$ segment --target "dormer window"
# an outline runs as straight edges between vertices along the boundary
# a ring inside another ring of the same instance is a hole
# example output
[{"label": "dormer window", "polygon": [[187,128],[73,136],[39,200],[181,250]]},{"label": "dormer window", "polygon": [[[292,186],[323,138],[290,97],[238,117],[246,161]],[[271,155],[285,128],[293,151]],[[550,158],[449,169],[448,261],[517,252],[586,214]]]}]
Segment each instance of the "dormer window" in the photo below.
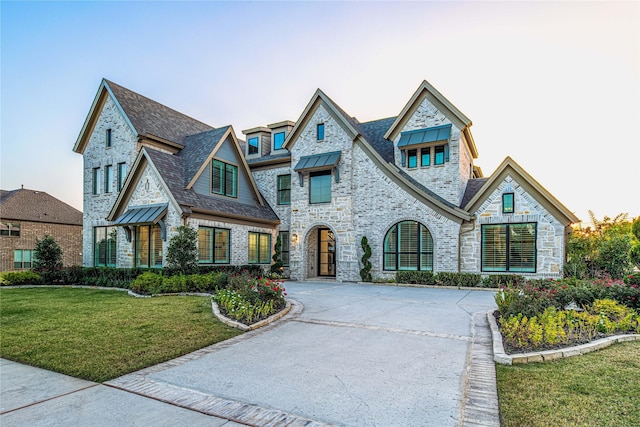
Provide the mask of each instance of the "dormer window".
[{"label": "dormer window", "polygon": [[324,123],[321,123],[317,124],[317,140],[319,141],[324,140],[325,135],[324,130]]},{"label": "dormer window", "polygon": [[274,150],[278,150],[282,149],[284,144],[285,138],[285,132],[278,132],[273,135],[273,148]]},{"label": "dormer window", "polygon": [[417,151],[418,150],[414,149],[412,150],[408,150],[407,153],[407,166],[410,168],[416,168],[417,166]]},{"label": "dormer window", "polygon": [[237,198],[238,174],[238,167],[215,159],[212,162],[212,182],[211,191],[212,193]]},{"label": "dormer window", "polygon": [[503,214],[507,214],[514,213],[514,193],[505,193],[503,194],[502,195],[502,212]]},{"label": "dormer window", "polygon": [[403,158],[402,165],[411,168],[417,168],[418,151],[420,155],[420,166],[425,167],[432,165],[442,165],[449,161],[449,143],[451,136],[452,125],[448,124],[432,127],[403,132],[398,142],[397,147],[402,150]]},{"label": "dormer window", "polygon": [[250,155],[259,153],[259,138],[257,137],[253,137],[248,139],[248,154]]},{"label": "dormer window", "polygon": [[112,128],[111,130],[110,128],[106,130],[105,141],[106,147],[109,148],[112,146]]}]

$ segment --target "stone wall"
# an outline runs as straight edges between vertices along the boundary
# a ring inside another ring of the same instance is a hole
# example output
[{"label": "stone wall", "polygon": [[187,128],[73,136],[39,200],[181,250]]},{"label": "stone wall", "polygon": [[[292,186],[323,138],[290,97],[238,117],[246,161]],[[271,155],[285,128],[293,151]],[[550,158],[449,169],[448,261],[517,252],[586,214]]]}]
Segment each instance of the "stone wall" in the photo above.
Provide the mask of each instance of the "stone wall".
[{"label": "stone wall", "polygon": [[[83,191],[84,195],[83,206],[83,234],[82,241],[84,266],[93,266],[93,228],[97,226],[106,226],[112,224],[105,219],[110,211],[118,196],[117,177],[117,164],[124,162],[129,172],[137,155],[137,137],[126,122],[111,97],[107,97],[103,107],[84,152],[83,157],[84,164],[83,179],[84,184]],[[106,165],[113,165],[113,192],[104,194],[104,174]],[[93,196],[93,168],[100,168],[101,172],[100,193]],[[112,129],[112,147],[106,148],[106,129]],[[119,230],[118,244],[122,230]]]},{"label": "stone wall", "polygon": [[[562,276],[562,268],[564,261],[564,247],[565,231],[564,226],[560,223],[517,182],[511,176],[507,176],[505,180],[488,197],[476,213],[477,220],[475,226],[461,234],[461,272],[481,273],[481,225],[486,224],[519,223],[530,222],[537,222],[537,258],[536,273],[517,273],[525,276],[546,277],[558,278]],[[502,195],[508,185],[510,189],[506,192],[514,192],[515,213],[511,214],[502,214]]]}]

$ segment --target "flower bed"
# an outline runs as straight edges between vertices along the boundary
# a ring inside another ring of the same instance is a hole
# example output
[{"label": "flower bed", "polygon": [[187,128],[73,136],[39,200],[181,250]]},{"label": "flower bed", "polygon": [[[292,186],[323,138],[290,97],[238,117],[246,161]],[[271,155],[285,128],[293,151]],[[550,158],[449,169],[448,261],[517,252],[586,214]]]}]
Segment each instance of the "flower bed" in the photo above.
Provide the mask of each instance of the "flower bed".
[{"label": "flower bed", "polygon": [[213,295],[212,299],[218,306],[222,314],[229,318],[247,325],[254,323],[267,318],[284,308],[286,304],[285,297],[286,293],[281,281],[268,278],[253,278],[241,275],[230,278],[228,289],[220,289]]},{"label": "flower bed", "polygon": [[605,280],[597,280],[587,281],[571,279],[553,280],[536,280],[501,288],[495,297],[498,308],[496,317],[507,353],[545,350],[585,343],[601,337],[627,333],[640,333],[640,315],[637,310],[640,303],[640,287],[637,282],[639,275],[631,275],[623,281]]}]

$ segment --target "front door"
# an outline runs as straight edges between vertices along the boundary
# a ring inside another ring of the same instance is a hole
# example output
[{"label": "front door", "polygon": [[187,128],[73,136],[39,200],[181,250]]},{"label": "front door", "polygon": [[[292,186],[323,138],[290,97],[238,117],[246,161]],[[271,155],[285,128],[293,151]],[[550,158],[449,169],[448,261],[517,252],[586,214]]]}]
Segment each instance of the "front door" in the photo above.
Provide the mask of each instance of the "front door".
[{"label": "front door", "polygon": [[335,245],[335,237],[333,232],[329,229],[325,228],[318,229],[319,237],[318,235],[319,247],[318,270],[320,276],[336,277]]}]

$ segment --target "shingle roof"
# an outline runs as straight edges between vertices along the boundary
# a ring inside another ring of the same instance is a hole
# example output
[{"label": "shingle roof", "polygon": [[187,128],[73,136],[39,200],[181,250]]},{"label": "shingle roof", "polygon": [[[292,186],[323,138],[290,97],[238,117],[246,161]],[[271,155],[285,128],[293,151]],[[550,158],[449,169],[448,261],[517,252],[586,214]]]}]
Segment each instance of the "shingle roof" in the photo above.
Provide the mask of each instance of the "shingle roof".
[{"label": "shingle roof", "polygon": [[467,184],[464,195],[461,202],[460,207],[464,209],[464,208],[473,197],[474,197],[487,181],[490,178],[478,178],[474,179],[470,179]]},{"label": "shingle roof", "polygon": [[390,163],[394,163],[394,147],[393,142],[384,138],[384,135],[391,124],[395,121],[396,117],[387,118],[358,124],[362,134],[370,144],[381,156],[384,160]]},{"label": "shingle roof", "polygon": [[214,129],[208,125],[174,110],[166,106],[105,79],[106,82],[139,135],[151,134],[173,142],[183,144],[186,135],[192,135]]},{"label": "shingle roof", "polygon": [[213,196],[208,196],[196,193],[193,189],[186,189],[184,183],[185,182],[184,175],[183,158],[178,156],[151,149],[146,149],[148,156],[169,188],[170,191],[177,203],[186,208],[197,209],[249,218],[266,220],[276,222],[280,219],[266,201],[264,207],[259,204],[250,205]]},{"label": "shingle roof", "polygon": [[211,153],[217,144],[231,126],[224,127],[188,136],[185,139],[185,147],[176,155],[184,159],[184,186],[188,184]]},{"label": "shingle roof", "polygon": [[27,189],[19,189],[11,191],[0,190],[0,216],[3,220],[6,219],[39,222],[75,225],[82,225],[83,213],[78,210],[45,192]]}]

